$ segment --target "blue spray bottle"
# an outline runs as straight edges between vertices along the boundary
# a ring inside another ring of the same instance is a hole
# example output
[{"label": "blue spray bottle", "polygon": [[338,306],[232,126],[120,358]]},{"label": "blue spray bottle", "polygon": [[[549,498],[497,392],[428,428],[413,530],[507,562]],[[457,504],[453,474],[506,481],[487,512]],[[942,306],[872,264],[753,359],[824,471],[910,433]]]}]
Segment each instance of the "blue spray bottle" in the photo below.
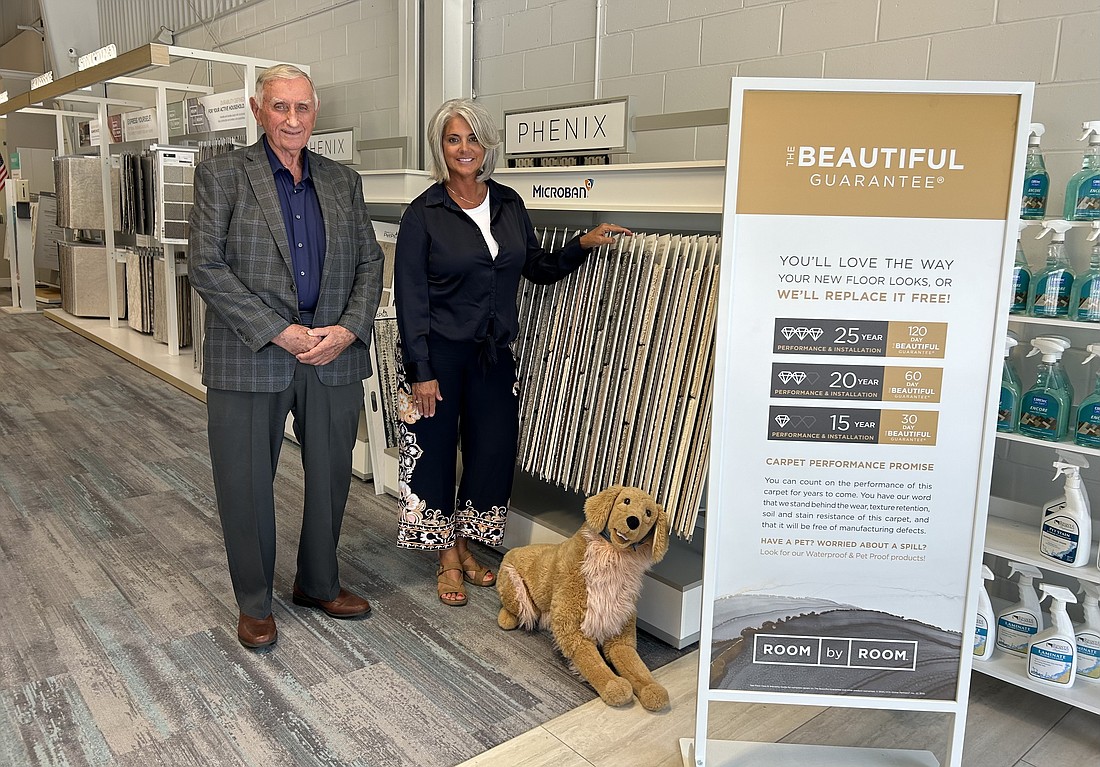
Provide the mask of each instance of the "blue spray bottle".
[{"label": "blue spray bottle", "polygon": [[1035,239],[1041,239],[1049,231],[1052,235],[1045,264],[1032,281],[1034,286],[1031,302],[1031,314],[1036,317],[1055,318],[1064,318],[1068,316],[1074,280],[1074,276],[1065,247],[1065,234],[1072,226],[1069,222],[1053,220],[1044,222],[1043,229]]},{"label": "blue spray bottle", "polygon": [[1018,345],[1018,340],[1012,333],[1006,334],[1003,368],[997,419],[997,430],[1001,432],[1015,432],[1019,420],[1022,395],[1022,386],[1019,378],[1009,361],[1011,350]]},{"label": "blue spray bottle", "polygon": [[1027,313],[1032,274],[1023,249],[1022,243],[1023,231],[1028,226],[1028,222],[1022,221],[1019,225],[1019,233],[1016,248],[1012,279],[1012,296],[1009,314],[1021,315]]},{"label": "blue spray bottle", "polygon": [[1089,267],[1086,272],[1078,276],[1075,280],[1071,295],[1070,312],[1070,319],[1085,322],[1100,322],[1100,241],[1096,241],[1100,234],[1099,221],[1097,221],[1087,240],[1094,243],[1091,250]]},{"label": "blue spray bottle", "polygon": [[[1076,444],[1085,447],[1093,447],[1100,448],[1100,371],[1095,378],[1094,388],[1091,394],[1084,399],[1078,407],[1077,412],[1074,439]],[[1081,364],[1087,364],[1093,359],[1100,355],[1100,343],[1088,344],[1086,348],[1089,354]]]},{"label": "blue spray bottle", "polygon": [[1022,398],[1018,432],[1027,436],[1048,441],[1060,441],[1067,435],[1074,395],[1072,386],[1061,361],[1062,355],[1071,345],[1067,338],[1052,335],[1035,337],[1031,340],[1032,350],[1027,357],[1042,353],[1042,360],[1038,368],[1035,382]]},{"label": "blue spray bottle", "polygon": [[1031,123],[1025,166],[1025,173],[1020,218],[1039,221],[1045,217],[1049,186],[1049,177],[1040,148],[1040,141],[1046,127],[1041,123]]},{"label": "blue spray bottle", "polygon": [[1079,140],[1088,140],[1088,145],[1083,156],[1081,169],[1071,177],[1067,184],[1063,216],[1067,220],[1100,220],[1100,121],[1083,122],[1084,133]]}]

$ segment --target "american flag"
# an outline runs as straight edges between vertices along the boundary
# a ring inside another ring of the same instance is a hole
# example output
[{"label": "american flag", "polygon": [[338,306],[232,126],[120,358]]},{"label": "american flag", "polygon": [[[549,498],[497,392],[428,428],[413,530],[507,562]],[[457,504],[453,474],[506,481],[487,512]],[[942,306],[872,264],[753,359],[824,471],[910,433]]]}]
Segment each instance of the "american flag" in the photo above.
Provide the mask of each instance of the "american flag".
[{"label": "american flag", "polygon": [[0,192],[5,188],[6,180],[8,176],[8,172],[5,164],[3,159],[3,155],[0,153]]}]

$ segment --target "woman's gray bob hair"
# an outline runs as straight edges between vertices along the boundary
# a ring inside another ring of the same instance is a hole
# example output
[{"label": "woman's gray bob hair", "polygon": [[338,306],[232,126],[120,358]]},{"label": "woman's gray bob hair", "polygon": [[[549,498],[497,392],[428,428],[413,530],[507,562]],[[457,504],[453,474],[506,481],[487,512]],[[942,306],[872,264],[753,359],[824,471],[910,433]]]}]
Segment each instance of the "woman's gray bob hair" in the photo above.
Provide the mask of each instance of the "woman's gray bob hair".
[{"label": "woman's gray bob hair", "polygon": [[446,182],[450,179],[442,148],[443,133],[449,120],[453,117],[460,116],[468,123],[478,141],[485,150],[484,162],[477,175],[477,180],[482,181],[487,180],[495,169],[500,141],[499,132],[488,112],[479,104],[467,99],[452,99],[442,104],[428,123],[427,138],[432,160],[430,171],[431,176],[435,181]]}]

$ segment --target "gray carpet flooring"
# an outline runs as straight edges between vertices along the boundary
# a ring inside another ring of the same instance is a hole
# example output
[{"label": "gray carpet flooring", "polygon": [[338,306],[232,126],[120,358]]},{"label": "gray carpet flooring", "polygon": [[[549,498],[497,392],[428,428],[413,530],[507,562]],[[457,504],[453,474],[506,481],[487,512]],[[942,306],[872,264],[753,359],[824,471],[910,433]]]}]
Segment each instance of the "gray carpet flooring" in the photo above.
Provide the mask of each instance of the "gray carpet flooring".
[{"label": "gray carpet flooring", "polygon": [[[274,611],[281,637],[270,651],[248,652],[235,640],[236,617],[212,489],[202,403],[40,315],[0,315],[0,765],[454,765],[596,697],[589,686],[569,671],[547,635],[501,632],[494,623],[499,604],[495,590],[471,588],[467,608],[445,608],[436,598],[432,556],[396,549],[396,502],[354,479],[341,540],[341,581],[373,601],[373,615],[361,621],[338,621],[290,602],[302,484],[298,450],[287,442],[276,481],[279,553]],[[639,633],[640,653],[656,668],[683,653]],[[495,566],[500,554],[481,548],[478,555]]]}]

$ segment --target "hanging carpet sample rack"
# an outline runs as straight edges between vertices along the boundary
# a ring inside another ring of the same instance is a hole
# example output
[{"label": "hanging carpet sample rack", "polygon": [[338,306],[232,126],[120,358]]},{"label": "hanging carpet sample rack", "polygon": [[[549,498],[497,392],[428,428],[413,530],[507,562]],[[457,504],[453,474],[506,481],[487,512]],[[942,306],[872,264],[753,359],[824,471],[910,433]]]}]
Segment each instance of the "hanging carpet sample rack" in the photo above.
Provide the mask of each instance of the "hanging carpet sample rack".
[{"label": "hanging carpet sample rack", "polygon": [[[675,533],[690,539],[703,500],[710,440],[711,390],[720,238],[714,235],[636,234],[595,250],[581,267],[564,280],[547,286],[522,281],[518,300],[520,333],[515,343],[521,399],[518,465],[532,476],[588,496],[611,484],[631,484],[649,490],[669,511]],[[397,448],[397,373],[398,335],[393,307],[383,307],[375,320],[374,347],[387,449]],[[536,232],[544,248],[560,248],[575,232],[547,229]]]},{"label": "hanging carpet sample rack", "polygon": [[[720,239],[713,235],[637,234],[596,250],[581,268],[562,281],[546,287],[525,282],[520,294],[520,335],[515,346],[522,394],[519,465],[536,477],[587,496],[611,484],[631,484],[648,490],[668,509],[677,535],[690,538],[703,497],[709,444],[710,392]],[[540,234],[546,248],[560,247],[573,233],[548,229]]]}]

